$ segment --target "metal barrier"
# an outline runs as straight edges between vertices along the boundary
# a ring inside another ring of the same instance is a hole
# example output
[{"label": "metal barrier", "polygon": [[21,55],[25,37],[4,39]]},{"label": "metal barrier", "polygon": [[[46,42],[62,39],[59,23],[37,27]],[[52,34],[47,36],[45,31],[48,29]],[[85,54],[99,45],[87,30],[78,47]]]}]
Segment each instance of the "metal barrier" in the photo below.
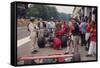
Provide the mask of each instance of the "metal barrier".
[{"label": "metal barrier", "polygon": [[63,58],[73,57],[73,54],[69,54],[65,55],[59,55],[47,56],[28,56],[20,57],[16,60],[19,61],[24,61],[29,60],[40,59],[53,58],[65,57]]}]

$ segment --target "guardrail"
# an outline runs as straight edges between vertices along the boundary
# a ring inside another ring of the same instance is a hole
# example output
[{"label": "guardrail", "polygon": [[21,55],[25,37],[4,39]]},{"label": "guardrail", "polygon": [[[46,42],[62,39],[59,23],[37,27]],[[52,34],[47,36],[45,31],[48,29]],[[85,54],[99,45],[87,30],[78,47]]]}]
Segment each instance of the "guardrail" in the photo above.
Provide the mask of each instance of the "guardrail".
[{"label": "guardrail", "polygon": [[28,56],[20,57],[16,60],[21,61],[32,60],[36,59],[40,59],[53,58],[57,58],[62,57],[66,58],[73,57],[73,54],[69,54],[65,55],[58,55],[46,56]]}]

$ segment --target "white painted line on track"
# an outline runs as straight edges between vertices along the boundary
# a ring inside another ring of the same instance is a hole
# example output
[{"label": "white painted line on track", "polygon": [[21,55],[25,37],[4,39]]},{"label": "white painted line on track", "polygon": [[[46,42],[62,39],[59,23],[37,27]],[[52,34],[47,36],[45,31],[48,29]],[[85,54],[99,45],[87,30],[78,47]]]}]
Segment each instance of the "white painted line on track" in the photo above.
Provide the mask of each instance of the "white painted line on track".
[{"label": "white painted line on track", "polygon": [[17,40],[17,47],[21,46],[25,44],[31,40],[29,35],[28,37],[27,35],[27,37],[25,37],[19,40]]}]

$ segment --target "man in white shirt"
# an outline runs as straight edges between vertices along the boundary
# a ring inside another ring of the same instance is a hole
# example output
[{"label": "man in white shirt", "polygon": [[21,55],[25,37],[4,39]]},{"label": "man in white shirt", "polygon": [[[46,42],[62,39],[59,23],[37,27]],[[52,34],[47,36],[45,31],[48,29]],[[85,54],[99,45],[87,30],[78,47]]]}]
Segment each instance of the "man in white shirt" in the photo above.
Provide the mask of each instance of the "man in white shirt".
[{"label": "man in white shirt", "polygon": [[34,19],[29,20],[31,21],[29,24],[30,37],[32,46],[32,53],[34,53],[38,52],[37,47],[38,49],[37,43],[36,45],[37,41],[37,34],[38,28],[36,24],[34,23]]}]

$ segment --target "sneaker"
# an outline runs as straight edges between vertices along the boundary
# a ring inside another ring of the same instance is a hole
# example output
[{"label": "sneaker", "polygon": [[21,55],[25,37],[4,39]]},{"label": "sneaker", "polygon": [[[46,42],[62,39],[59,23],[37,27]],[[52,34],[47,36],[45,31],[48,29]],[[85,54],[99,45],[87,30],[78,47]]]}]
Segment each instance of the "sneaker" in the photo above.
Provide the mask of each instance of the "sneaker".
[{"label": "sneaker", "polygon": [[39,51],[36,50],[34,50],[33,49],[32,54],[34,54]]},{"label": "sneaker", "polygon": [[33,51],[30,53],[34,54],[37,52]]}]

